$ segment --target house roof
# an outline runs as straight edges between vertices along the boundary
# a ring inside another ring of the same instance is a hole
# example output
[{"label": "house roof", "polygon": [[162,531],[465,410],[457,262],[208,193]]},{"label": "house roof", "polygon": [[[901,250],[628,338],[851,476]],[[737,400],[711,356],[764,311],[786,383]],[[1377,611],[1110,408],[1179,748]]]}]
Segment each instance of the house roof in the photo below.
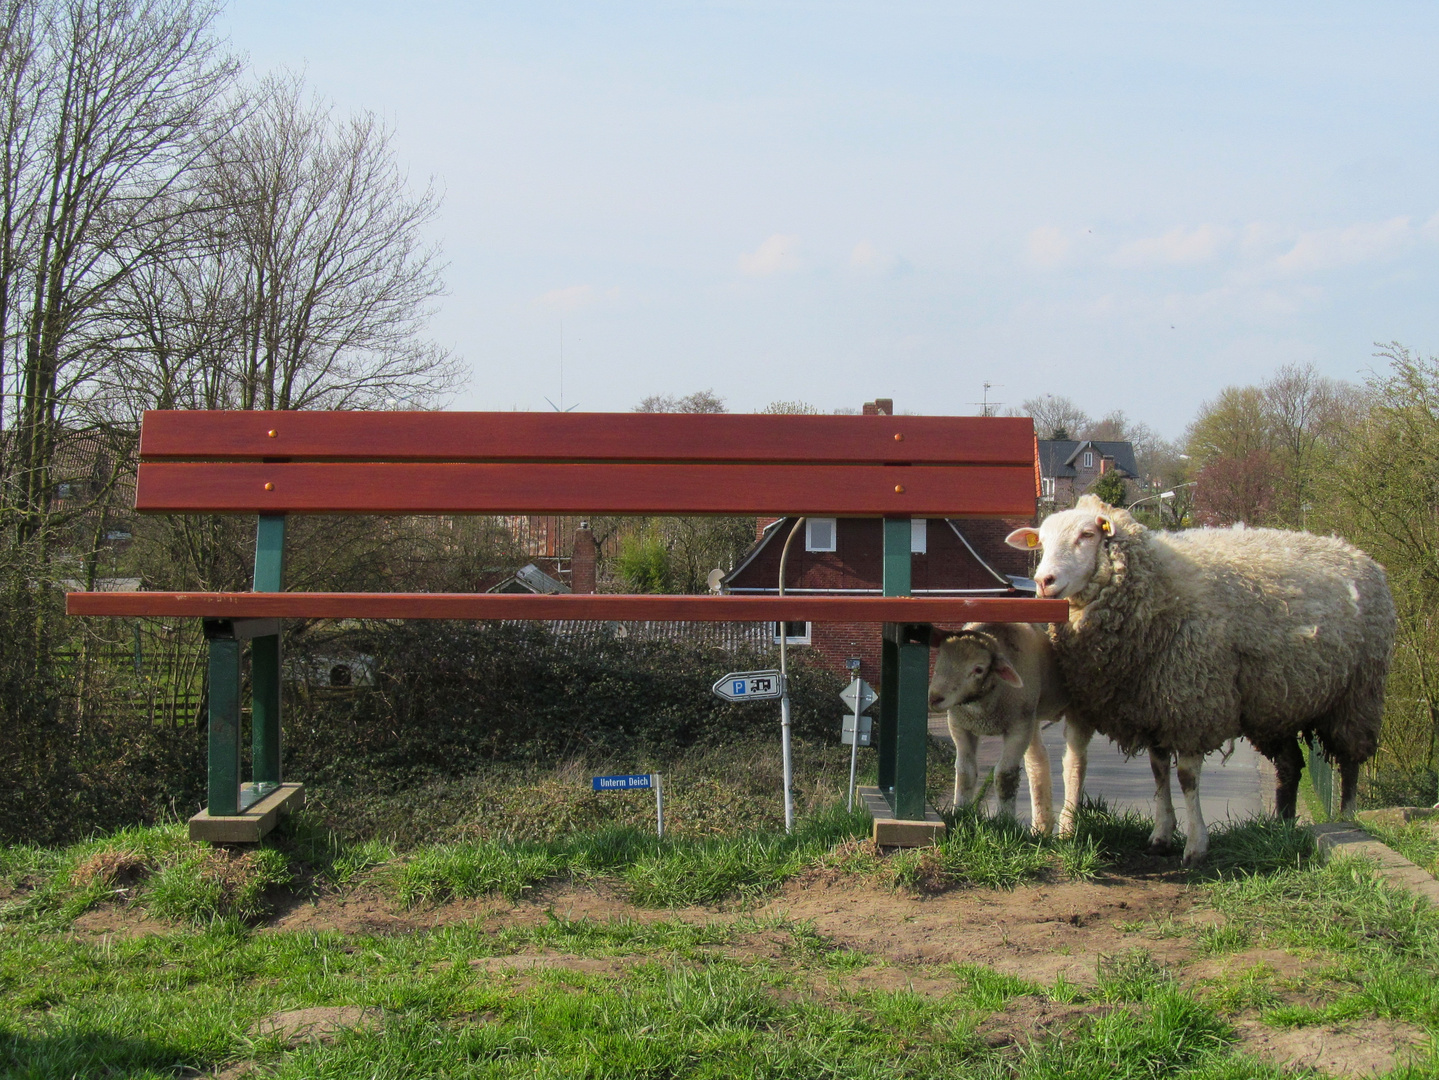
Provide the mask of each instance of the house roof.
[{"label": "house roof", "polygon": [[[732,584],[746,569],[772,542],[784,543],[776,538],[782,536],[786,537],[797,518],[787,516],[768,523],[758,539],[721,580],[720,592],[729,592]],[[961,530],[958,522],[953,519],[932,519],[944,522],[959,540],[981,569],[992,577],[997,586],[1021,589],[1033,588],[1032,582],[1000,573],[974,548]],[[977,590],[954,590],[958,592],[989,592],[995,590],[986,588]],[[852,521],[856,519],[840,518],[840,522]]]},{"label": "house roof", "polygon": [[1038,455],[1042,477],[1046,478],[1075,476],[1077,472],[1074,463],[1084,449],[1091,448],[1102,456],[1113,459],[1118,470],[1129,477],[1137,477],[1139,473],[1135,460],[1132,443],[1124,441],[1068,440],[1038,440]]}]

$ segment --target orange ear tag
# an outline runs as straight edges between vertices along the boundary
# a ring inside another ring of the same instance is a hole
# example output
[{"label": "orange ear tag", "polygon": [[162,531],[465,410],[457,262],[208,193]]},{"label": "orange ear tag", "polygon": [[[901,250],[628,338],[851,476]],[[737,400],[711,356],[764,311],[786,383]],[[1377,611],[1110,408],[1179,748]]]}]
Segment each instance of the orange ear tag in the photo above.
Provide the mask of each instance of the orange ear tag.
[{"label": "orange ear tag", "polygon": [[1039,544],[1039,539],[1037,535],[1033,533],[1026,534],[1026,543],[1029,548],[1036,548]]},{"label": "orange ear tag", "polygon": [[1113,533],[1113,527],[1111,522],[1107,519],[1100,522],[1100,528],[1106,536],[1111,536]]}]

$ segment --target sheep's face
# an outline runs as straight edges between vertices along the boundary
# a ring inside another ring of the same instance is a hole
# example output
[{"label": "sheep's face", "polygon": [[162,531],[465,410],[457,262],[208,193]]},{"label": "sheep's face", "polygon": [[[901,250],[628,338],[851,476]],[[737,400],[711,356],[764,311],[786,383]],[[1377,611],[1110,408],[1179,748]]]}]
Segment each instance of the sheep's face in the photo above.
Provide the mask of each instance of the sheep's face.
[{"label": "sheep's face", "polygon": [[1114,526],[1110,514],[1082,507],[1049,515],[1037,529],[1023,528],[1014,531],[1005,539],[1009,545],[1024,550],[1042,549],[1043,555],[1034,575],[1040,597],[1067,599],[1083,591],[1094,577],[1098,569],[1100,552],[1106,538],[1113,534]]},{"label": "sheep's face", "polygon": [[932,711],[942,711],[978,700],[988,694],[1000,679],[1020,689],[1024,683],[1006,656],[992,650],[985,642],[971,635],[962,634],[944,640],[939,644],[934,673],[929,689],[929,704]]}]

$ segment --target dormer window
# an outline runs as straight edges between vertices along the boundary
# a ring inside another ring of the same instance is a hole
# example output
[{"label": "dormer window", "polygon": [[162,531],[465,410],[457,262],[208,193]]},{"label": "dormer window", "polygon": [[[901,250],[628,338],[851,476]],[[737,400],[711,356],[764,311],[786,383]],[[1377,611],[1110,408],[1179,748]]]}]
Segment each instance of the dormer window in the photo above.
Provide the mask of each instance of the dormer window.
[{"label": "dormer window", "polygon": [[1083,455],[1083,467],[1087,469],[1093,467],[1093,458],[1094,456],[1092,451],[1085,451]]},{"label": "dormer window", "polygon": [[812,552],[836,552],[837,526],[837,521],[833,518],[808,518],[806,522],[806,550]]}]

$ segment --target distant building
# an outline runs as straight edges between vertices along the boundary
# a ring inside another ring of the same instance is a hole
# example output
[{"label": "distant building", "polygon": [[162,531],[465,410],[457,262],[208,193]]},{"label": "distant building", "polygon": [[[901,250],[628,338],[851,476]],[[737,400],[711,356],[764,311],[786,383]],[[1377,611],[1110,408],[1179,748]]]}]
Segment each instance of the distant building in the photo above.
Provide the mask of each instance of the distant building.
[{"label": "distant building", "polygon": [[[1029,554],[1006,546],[1003,538],[1014,528],[1031,524],[1031,520],[966,519],[913,519],[911,523],[912,593],[917,596],[1030,595],[1034,585],[1028,580]],[[808,518],[791,547],[786,568],[786,594],[882,595],[883,524],[878,519]],[[788,623],[783,630],[790,644],[811,647],[828,668],[845,675],[847,659],[860,659],[859,675],[874,684],[879,681],[880,625],[872,623]],[[721,592],[739,595],[777,595],[780,553],[796,519],[789,516],[763,524],[757,543],[721,581]]]},{"label": "distant building", "polygon": [[1041,479],[1041,512],[1069,507],[1100,477],[1113,470],[1126,480],[1136,480],[1139,476],[1132,443],[1125,441],[1064,440],[1039,440],[1037,444]]}]

